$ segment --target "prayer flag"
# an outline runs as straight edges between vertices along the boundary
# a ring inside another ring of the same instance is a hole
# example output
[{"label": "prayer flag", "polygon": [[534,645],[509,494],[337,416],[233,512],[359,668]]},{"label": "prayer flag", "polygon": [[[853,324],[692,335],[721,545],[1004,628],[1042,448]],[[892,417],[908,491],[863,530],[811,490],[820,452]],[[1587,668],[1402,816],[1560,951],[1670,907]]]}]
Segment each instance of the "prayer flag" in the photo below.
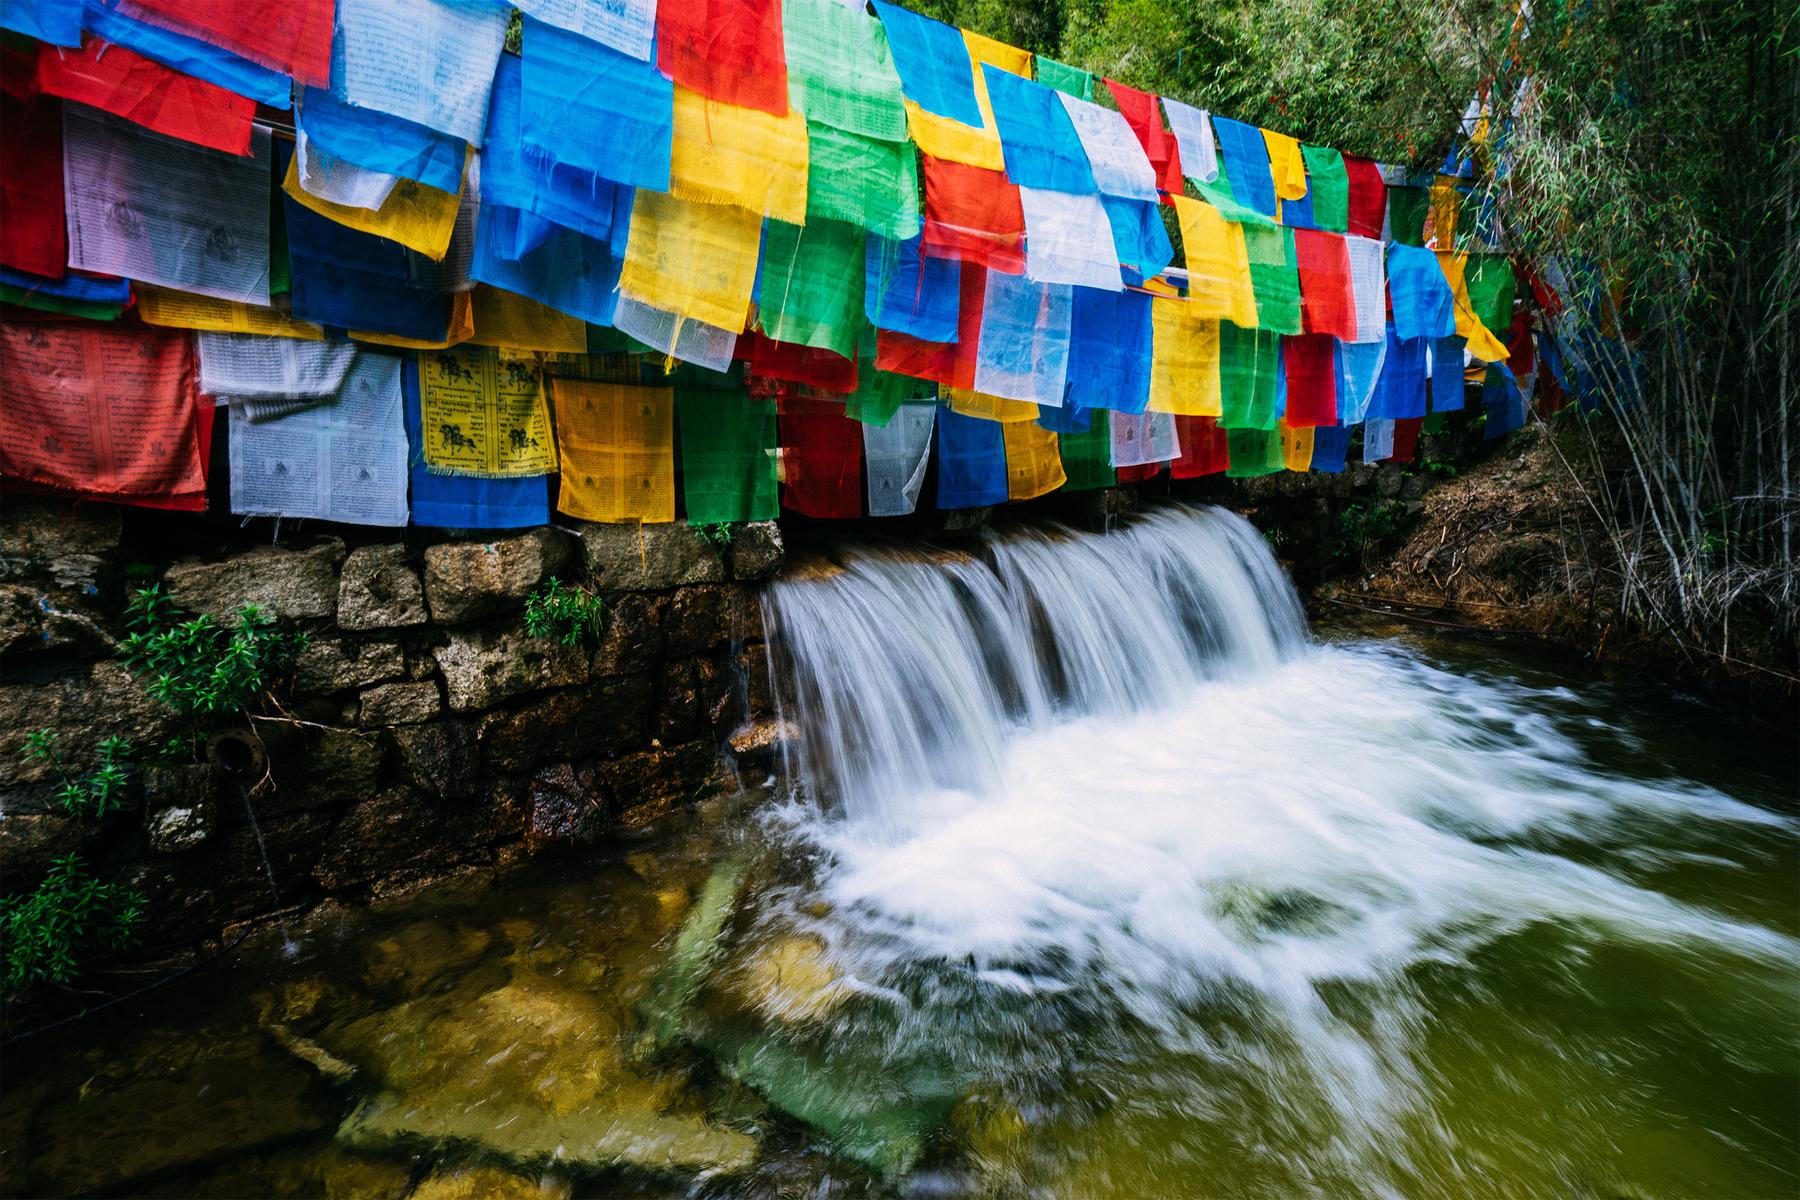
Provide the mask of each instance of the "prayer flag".
[{"label": "prayer flag", "polygon": [[1148,400],[1153,338],[1151,311],[1153,298],[1145,293],[1077,287],[1072,289],[1070,348],[1064,404],[1078,408],[1110,409],[1131,413],[1142,412]]},{"label": "prayer flag", "polygon": [[[518,125],[525,154],[628,186],[666,193],[670,188],[673,129],[673,84],[653,64],[528,17],[524,20]],[[568,137],[570,128],[582,130],[582,137]]]},{"label": "prayer flag", "polygon": [[1290,471],[1304,472],[1310,469],[1314,445],[1314,429],[1310,427],[1294,427],[1283,418],[1279,427],[1282,454],[1285,468]]},{"label": "prayer flag", "polygon": [[188,329],[257,334],[294,338],[317,339],[324,335],[318,326],[291,318],[272,308],[263,308],[139,284],[134,289],[138,317],[147,324]]},{"label": "prayer flag", "polygon": [[586,353],[586,326],[581,317],[562,313],[528,297],[487,285],[477,285],[472,295],[472,315],[476,331],[470,340],[478,344],[516,350],[531,350],[549,353]]},{"label": "prayer flag", "polygon": [[80,45],[83,22],[83,0],[10,0],[0,6],[0,28],[29,37],[54,46],[75,47]]},{"label": "prayer flag", "polygon": [[1273,219],[1277,214],[1277,196],[1266,143],[1258,127],[1215,115],[1212,124],[1219,141],[1223,170],[1229,180],[1232,194],[1238,203],[1263,217]]},{"label": "prayer flag", "polygon": [[1302,332],[1300,285],[1294,239],[1295,231],[1284,227],[1246,224],[1242,226],[1257,312],[1257,328],[1271,333],[1294,334]]},{"label": "prayer flag", "polygon": [[1293,137],[1262,128],[1261,133],[1264,141],[1276,196],[1285,201],[1298,200],[1307,195],[1307,179],[1300,143]]},{"label": "prayer flag", "polygon": [[[603,242],[618,234],[623,245],[623,230],[614,230],[615,221],[628,222],[632,190],[597,174],[527,150],[522,137],[521,115],[523,69],[519,58],[505,54],[499,63],[489,108],[487,129],[480,158],[480,197],[483,205],[498,205],[516,209]],[[309,120],[310,102],[301,108],[303,122]]]},{"label": "prayer flag", "polygon": [[1210,113],[1166,97],[1161,102],[1172,134],[1179,148],[1180,161],[1187,176],[1199,183],[1214,183],[1219,171],[1217,145],[1212,126]]},{"label": "prayer flag", "polygon": [[777,116],[762,110],[725,103],[678,85],[673,97],[673,136],[669,191],[676,199],[714,205],[737,205],[757,215],[768,216],[797,225],[806,222],[808,186],[808,137],[805,117],[797,110]]},{"label": "prayer flag", "polygon": [[[118,5],[118,12],[223,48],[274,71],[293,76],[298,84],[320,87],[327,82],[331,65],[334,0],[288,0],[275,6],[181,0],[128,0]],[[340,9],[347,0],[335,0]]]},{"label": "prayer flag", "polygon": [[1078,137],[1096,188],[1107,196],[1153,203],[1158,199],[1155,171],[1131,127],[1120,112],[1068,95],[1059,95],[1059,99]]},{"label": "prayer flag", "polygon": [[1306,334],[1282,339],[1287,387],[1286,422],[1293,427],[1312,427],[1337,424],[1338,404],[1336,384],[1336,353],[1333,337],[1322,334]]},{"label": "prayer flag", "polygon": [[683,492],[687,524],[699,525],[775,519],[778,514],[775,407],[769,402],[745,397],[742,392],[676,388],[676,405],[681,447]]},{"label": "prayer flag", "polygon": [[[346,103],[401,118],[474,144],[480,144],[493,83],[508,24],[506,7],[450,0],[336,0],[336,35],[332,49],[332,90]],[[190,0],[157,0],[197,8],[228,8],[232,5],[193,5]],[[329,26],[332,0],[317,0],[324,8]],[[565,98],[565,104],[586,98],[574,92]],[[307,78],[301,81],[319,87],[326,80]]]},{"label": "prayer flag", "polygon": [[983,116],[975,98],[973,70],[968,48],[959,32],[953,27],[880,0],[873,0],[875,11],[882,24],[906,101],[927,114],[979,129]]},{"label": "prayer flag", "polygon": [[64,198],[62,111],[60,101],[39,95],[26,102],[0,92],[0,264],[47,278],[62,278],[67,270],[68,250]]},{"label": "prayer flag", "polygon": [[256,106],[255,101],[170,68],[127,49],[88,35],[79,51],[40,46],[37,77],[42,92],[108,112],[154,132],[233,155],[248,155],[251,151],[252,120]]},{"label": "prayer flag", "polygon": [[[557,311],[597,325],[612,325],[617,311],[621,260],[614,245],[498,204],[480,204],[471,270],[472,279],[533,300]],[[615,218],[615,229],[625,229],[628,219],[623,213]],[[631,192],[618,197],[629,213]]]},{"label": "prayer flag", "polygon": [[1385,335],[1381,341],[1369,343],[1355,343],[1337,342],[1336,387],[1338,402],[1338,423],[1347,427],[1362,422],[1370,404],[1387,352],[1387,341]]},{"label": "prayer flag", "polygon": [[790,397],[782,401],[777,415],[782,457],[781,505],[785,510],[820,519],[850,519],[862,516],[862,457],[863,433],[859,424],[845,416],[841,402]]},{"label": "prayer flag", "polygon": [[657,64],[678,85],[726,105],[746,107],[779,117],[789,115],[788,77],[780,0],[664,0],[657,8]]},{"label": "prayer flag", "polygon": [[519,0],[516,6],[524,13],[545,23],[603,44],[634,58],[647,61],[652,57],[657,24],[658,0]]},{"label": "prayer flag", "polygon": [[759,322],[771,339],[827,350],[854,362],[864,307],[865,251],[863,230],[841,222],[818,219],[803,227],[770,219],[765,228],[757,289]]},{"label": "prayer flag", "polygon": [[1229,446],[1227,432],[1219,426],[1215,416],[1176,416],[1175,422],[1182,453],[1171,465],[1171,477],[1177,479],[1190,479],[1223,472],[1229,467]]},{"label": "prayer flag", "polygon": [[264,105],[281,110],[292,108],[293,81],[286,73],[272,70],[212,43],[123,15],[120,9],[125,0],[92,0],[82,7],[82,22],[95,38],[132,51],[162,65],[230,91]]},{"label": "prayer flag", "polygon": [[940,409],[936,421],[938,454],[937,507],[942,511],[1002,504],[1009,498],[1003,426],[997,422],[962,415],[951,409]]},{"label": "prayer flag", "polygon": [[733,333],[744,328],[756,275],[762,221],[757,214],[740,207],[696,203],[653,192],[640,192],[635,200],[620,288],[633,298],[682,318],[692,318]]},{"label": "prayer flag", "polygon": [[1109,221],[1098,194],[1081,195],[1023,187],[1018,190],[1026,228],[1026,276],[1040,283],[1076,284],[1108,290],[1120,290],[1124,286]]},{"label": "prayer flag", "polygon": [[1019,189],[1000,172],[926,156],[922,157],[925,192],[924,251],[939,257],[962,259],[1013,273],[1024,270],[1025,261],[1023,246],[1025,227]]},{"label": "prayer flag", "polygon": [[990,66],[982,68],[1003,153],[1007,179],[1017,186],[1090,194],[1097,189],[1083,146],[1059,93],[1052,89]]},{"label": "prayer flag", "polygon": [[1018,276],[987,272],[974,381],[975,391],[1041,405],[1062,404],[1069,354],[1072,290],[1066,285],[1038,283]]},{"label": "prayer flag", "polygon": [[1100,199],[1109,219],[1116,258],[1141,280],[1159,275],[1173,260],[1174,251],[1163,223],[1161,207],[1156,203],[1103,194]]},{"label": "prayer flag", "polygon": [[1325,334],[1345,340],[1356,340],[1358,331],[1356,297],[1352,287],[1350,252],[1346,238],[1340,235],[1305,229],[1292,231],[1302,301],[1303,331],[1310,334]]},{"label": "prayer flag", "polygon": [[637,387],[559,378],[552,383],[555,404],[560,488],[556,511],[576,518],[606,523],[665,523],[675,520],[673,444],[673,392],[667,388]]},{"label": "prayer flag", "polygon": [[790,87],[808,121],[863,138],[899,144],[907,141],[907,122],[900,81],[882,24],[859,4],[853,8],[836,0],[780,0]]},{"label": "prayer flag", "polygon": [[467,346],[419,354],[425,457],[431,469],[446,473],[489,477],[543,474],[556,468],[556,451],[539,368],[530,356],[503,355],[493,347]]},{"label": "prayer flag", "polygon": [[1234,322],[1243,329],[1257,325],[1256,297],[1243,225],[1225,220],[1219,209],[1211,204],[1181,196],[1171,196],[1180,224],[1188,274],[1189,299],[1204,314]]},{"label": "prayer flag", "polygon": [[459,206],[459,194],[441,192],[406,178],[399,178],[377,209],[360,208],[322,198],[303,189],[300,178],[301,154],[298,150],[291,161],[281,188],[299,204],[346,227],[405,246],[433,260],[442,260],[449,248]]},{"label": "prayer flag", "polygon": [[874,517],[910,515],[915,510],[926,474],[938,406],[934,403],[902,403],[889,421],[881,424],[865,423],[861,425],[867,480],[867,513]]},{"label": "prayer flag", "polygon": [[[297,125],[311,144],[333,157],[373,172],[404,177],[442,193],[460,193],[469,146],[459,138],[437,132],[423,125],[371,109],[353,107],[340,100],[328,89],[308,89],[304,94],[297,114]],[[512,113],[511,129],[507,131],[516,143],[505,150],[516,155],[518,62],[508,56],[508,97]],[[501,91],[497,78],[495,95]]]},{"label": "prayer flag", "polygon": [[1152,166],[1159,191],[1178,196],[1182,191],[1182,154],[1175,139],[1164,128],[1156,96],[1127,86],[1107,78],[1105,83],[1125,119],[1139,142]]},{"label": "prayer flag", "polygon": [[1345,469],[1347,451],[1352,431],[1349,426],[1324,425],[1313,428],[1313,451],[1311,463],[1311,470],[1327,473],[1340,473]]},{"label": "prayer flag", "polygon": [[1375,239],[1383,239],[1386,214],[1387,188],[1378,166],[1369,159],[1350,154],[1342,154],[1348,194],[1347,233]]},{"label": "prayer flag", "polygon": [[866,318],[879,329],[902,333],[927,341],[950,342],[957,338],[960,267],[957,260],[925,256],[921,237],[898,242],[873,233],[866,239],[864,303]]},{"label": "prayer flag", "polygon": [[1434,413],[1460,410],[1465,406],[1464,339],[1453,335],[1431,340],[1430,410]]},{"label": "prayer flag", "polygon": [[1426,338],[1398,338],[1390,327],[1387,352],[1365,420],[1392,420],[1424,416],[1426,411]]},{"label": "prayer flag", "polygon": [[1217,416],[1221,413],[1220,372],[1220,321],[1204,314],[1188,300],[1168,297],[1153,297],[1151,301],[1153,344],[1148,405],[1152,411],[1188,416]]},{"label": "prayer flag", "polygon": [[1456,326],[1455,297],[1436,256],[1429,250],[1397,243],[1387,250],[1387,271],[1394,327],[1401,338],[1423,337],[1440,338],[1451,334]]},{"label": "prayer flag", "polygon": [[1342,233],[1348,230],[1348,178],[1342,154],[1337,149],[1302,144],[1301,151],[1308,181],[1307,196],[1313,225],[1320,230]]},{"label": "prayer flag", "polygon": [[918,159],[910,143],[875,140],[808,120],[807,220],[824,219],[846,222],[871,233],[900,240],[919,237],[921,226]]},{"label": "prayer flag", "polygon": [[1254,477],[1276,473],[1285,469],[1286,463],[1280,431],[1272,426],[1266,429],[1248,428],[1227,429],[1227,449],[1229,464],[1226,473],[1228,477]]},{"label": "prayer flag", "polygon": [[1060,92],[1082,100],[1092,101],[1094,97],[1094,78],[1093,73],[1038,55],[1035,58],[1036,77],[1039,82]]},{"label": "prayer flag", "polygon": [[1348,234],[1345,239],[1349,260],[1353,311],[1354,335],[1349,340],[1370,342],[1384,338],[1387,318],[1388,294],[1384,249],[1380,241]]},{"label": "prayer flag", "polygon": [[1085,429],[1059,434],[1059,452],[1066,478],[1063,490],[1073,492],[1113,487],[1117,481],[1111,462],[1111,420],[1103,418],[1091,420]]},{"label": "prayer flag", "polygon": [[1282,339],[1274,334],[1259,330],[1243,330],[1226,320],[1220,327],[1221,425],[1229,429],[1274,429],[1276,393]]},{"label": "prayer flag", "polygon": [[1058,435],[1034,423],[1016,423],[1003,426],[1009,502],[1027,500],[1046,494],[1063,486],[1067,478],[1060,456]]},{"label": "prayer flag", "polygon": [[[1181,449],[1174,415],[1165,413],[1128,414],[1115,411],[1109,414],[1112,465],[1116,468],[1140,467],[1172,461],[1180,456]],[[1128,481],[1121,475],[1121,482]]]}]

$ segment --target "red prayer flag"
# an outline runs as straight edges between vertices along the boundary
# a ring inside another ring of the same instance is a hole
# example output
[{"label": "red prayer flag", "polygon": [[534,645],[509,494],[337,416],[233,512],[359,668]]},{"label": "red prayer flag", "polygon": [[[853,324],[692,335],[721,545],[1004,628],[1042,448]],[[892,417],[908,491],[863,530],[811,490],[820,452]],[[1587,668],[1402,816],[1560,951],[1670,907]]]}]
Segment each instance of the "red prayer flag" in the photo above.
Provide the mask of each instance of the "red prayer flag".
[{"label": "red prayer flag", "polygon": [[1286,421],[1293,427],[1331,426],[1337,423],[1335,344],[1333,337],[1323,334],[1305,334],[1282,338],[1287,384]]},{"label": "red prayer flag", "polygon": [[1342,155],[1348,183],[1348,233],[1378,239],[1382,237],[1386,214],[1387,190],[1379,168],[1372,160],[1347,153]]},{"label": "red prayer flag", "polygon": [[750,373],[754,376],[804,385],[830,393],[840,395],[855,391],[858,384],[858,362],[828,350],[778,341],[754,332],[739,335],[734,357],[748,362]]},{"label": "red prayer flag", "polygon": [[1307,229],[1295,229],[1294,236],[1303,310],[1303,327],[1308,334],[1326,334],[1347,341],[1357,338],[1357,326],[1347,241],[1339,234]]},{"label": "red prayer flag", "polygon": [[1160,102],[1155,95],[1106,79],[1105,84],[1111,92],[1120,111],[1138,138],[1156,174],[1158,188],[1165,193],[1180,195],[1185,190],[1177,140],[1164,128]]},{"label": "red prayer flag", "polygon": [[877,330],[877,369],[910,376],[968,390],[973,389],[986,285],[987,269],[978,264],[965,261],[960,268],[958,340],[952,343],[936,343],[884,330]]},{"label": "red prayer flag", "polygon": [[130,50],[84,34],[81,51],[41,46],[38,59],[40,83],[43,92],[107,111],[160,134],[239,156],[249,156],[256,101],[161,65]]},{"label": "red prayer flag", "polygon": [[251,3],[246,0],[119,0],[120,13],[215,45],[276,71],[293,76],[302,85],[321,87],[328,86],[336,0],[280,0],[274,3]]},{"label": "red prayer flag", "polygon": [[1176,479],[1190,479],[1223,472],[1230,466],[1227,432],[1218,425],[1218,418],[1211,416],[1179,416],[1175,417],[1178,438],[1182,451],[1181,456],[1171,464],[1171,476]]},{"label": "red prayer flag", "polygon": [[40,487],[123,502],[166,501],[205,492],[205,462],[195,415],[199,400],[193,343],[186,331],[101,322],[14,322],[0,326],[0,474]]},{"label": "red prayer flag", "polygon": [[778,427],[783,469],[782,508],[814,518],[834,519],[856,518],[862,515],[862,436],[860,423],[846,416],[843,403],[790,397],[779,402]]},{"label": "red prayer flag", "polygon": [[1412,462],[1416,455],[1417,444],[1424,421],[1423,417],[1398,418],[1394,421],[1393,438],[1393,453],[1383,461]]},{"label": "red prayer flag", "polygon": [[1002,171],[984,169],[921,154],[926,197],[922,244],[925,254],[981,264],[1012,275],[1024,271],[1024,220],[1017,186],[1009,182]]},{"label": "red prayer flag", "polygon": [[49,279],[62,279],[66,273],[67,247],[64,201],[60,102],[42,95],[25,102],[8,95],[0,95],[0,264]]},{"label": "red prayer flag", "polygon": [[657,56],[660,69],[678,84],[718,101],[785,116],[789,106],[781,5],[779,0],[674,0],[657,6]]},{"label": "red prayer flag", "polygon": [[1533,318],[1530,311],[1522,308],[1515,314],[1508,336],[1507,344],[1508,352],[1507,365],[1516,379],[1523,381],[1535,371],[1535,341],[1533,333]]},{"label": "red prayer flag", "polygon": [[1116,481],[1121,484],[1132,484],[1146,482],[1158,476],[1166,464],[1162,462],[1153,462],[1136,465],[1118,467],[1115,471]]}]

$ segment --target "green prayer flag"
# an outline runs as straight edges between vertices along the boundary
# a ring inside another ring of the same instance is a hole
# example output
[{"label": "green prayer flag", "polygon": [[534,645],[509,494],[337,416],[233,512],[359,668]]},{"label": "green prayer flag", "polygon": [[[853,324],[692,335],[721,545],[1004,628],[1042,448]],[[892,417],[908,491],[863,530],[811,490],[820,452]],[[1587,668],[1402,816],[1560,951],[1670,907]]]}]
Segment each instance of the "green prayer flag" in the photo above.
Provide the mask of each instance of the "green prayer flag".
[{"label": "green prayer flag", "polygon": [[587,353],[592,354],[629,353],[651,354],[660,359],[663,355],[615,328],[588,323],[586,327]]},{"label": "green prayer flag", "polygon": [[1089,429],[1084,432],[1059,434],[1059,448],[1066,479],[1062,491],[1078,491],[1112,487],[1116,485],[1116,475],[1111,463],[1111,426],[1108,412],[1095,410],[1090,413]]},{"label": "green prayer flag", "polygon": [[1443,411],[1437,411],[1426,414],[1420,431],[1424,435],[1435,435],[1444,432],[1448,425],[1448,413]]},{"label": "green prayer flag", "polygon": [[1263,330],[1244,330],[1227,320],[1221,320],[1220,328],[1221,427],[1231,430],[1242,429],[1267,430],[1276,428],[1275,400],[1282,346],[1280,336]]},{"label": "green prayer flag", "polygon": [[1300,291],[1296,255],[1292,230],[1281,226],[1262,226],[1246,223],[1242,226],[1249,260],[1249,269],[1256,302],[1258,328],[1273,333],[1298,335],[1302,332]]},{"label": "green prayer flag", "polygon": [[741,390],[677,389],[676,394],[686,521],[691,525],[770,520],[778,515],[775,408],[772,403],[748,398]]},{"label": "green prayer flag", "polygon": [[781,6],[785,58],[790,90],[799,109],[812,121],[870,138],[898,143],[907,141],[908,132],[901,85],[882,24],[858,5],[852,10],[836,0],[786,0]]},{"label": "green prayer flag", "polygon": [[1039,83],[1083,100],[1092,101],[1094,97],[1094,77],[1092,73],[1040,56],[1036,56],[1036,76]]},{"label": "green prayer flag", "polygon": [[50,295],[37,291],[30,291],[9,285],[0,285],[0,302],[53,313],[104,321],[117,320],[123,311],[123,305],[104,302],[74,300]]},{"label": "green prayer flag", "polygon": [[1308,193],[1310,197],[1314,224],[1321,230],[1343,233],[1348,230],[1348,180],[1341,153],[1338,149],[1302,144],[1301,151],[1308,177]]},{"label": "green prayer flag", "polygon": [[808,125],[809,151],[807,206],[808,225],[821,218],[842,222],[901,242],[920,234],[921,218],[917,157],[910,143],[875,140],[809,120]]},{"label": "green prayer flag", "polygon": [[1388,213],[1391,236],[1394,242],[1417,247],[1424,247],[1424,227],[1430,208],[1430,191],[1425,188],[1406,186],[1388,187]]},{"label": "green prayer flag", "polygon": [[1267,430],[1253,429],[1228,429],[1227,434],[1229,464],[1226,473],[1228,477],[1251,477],[1272,474],[1286,469],[1279,430],[1271,428]]},{"label": "green prayer flag", "polygon": [[760,325],[766,335],[778,341],[832,351],[846,358],[856,357],[859,332],[865,320],[863,298],[865,271],[863,230],[838,221],[815,220],[802,227],[771,219],[766,221],[756,290]]},{"label": "green prayer flag", "polygon": [[1512,323],[1512,310],[1517,284],[1509,258],[1499,254],[1471,254],[1467,261],[1465,277],[1472,309],[1477,317],[1489,330],[1504,339]]}]

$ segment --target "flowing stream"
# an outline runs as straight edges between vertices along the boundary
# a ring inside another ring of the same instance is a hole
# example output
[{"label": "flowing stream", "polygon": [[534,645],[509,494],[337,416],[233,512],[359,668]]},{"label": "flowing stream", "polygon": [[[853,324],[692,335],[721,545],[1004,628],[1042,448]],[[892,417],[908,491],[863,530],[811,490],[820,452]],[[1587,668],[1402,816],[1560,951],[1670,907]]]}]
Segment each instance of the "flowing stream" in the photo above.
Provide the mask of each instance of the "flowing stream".
[{"label": "flowing stream", "polygon": [[[122,1158],[164,1194],[405,1194],[443,1176],[501,1168],[561,1195],[1140,1197],[1786,1197],[1800,1192],[1800,862],[1792,734],[1748,724],[1662,690],[1565,681],[1555,666],[1495,645],[1345,628],[1312,635],[1287,578],[1250,525],[1221,510],[1166,508],[1102,535],[1026,527],[946,550],[861,545],[790,571],[764,598],[789,750],[776,778],[631,855],[458,894],[439,894],[287,939],[240,968],[238,990],[191,991],[99,1032],[32,1049],[30,1090],[10,1089],[12,1159],[42,1191],[125,1192],[105,1171]],[[244,1034],[244,1093],[306,1113],[273,1140],[232,1131],[183,1157],[143,1145],[232,1104],[168,1066]],[[133,1130],[127,1099],[153,1075],[160,1114]]]}]

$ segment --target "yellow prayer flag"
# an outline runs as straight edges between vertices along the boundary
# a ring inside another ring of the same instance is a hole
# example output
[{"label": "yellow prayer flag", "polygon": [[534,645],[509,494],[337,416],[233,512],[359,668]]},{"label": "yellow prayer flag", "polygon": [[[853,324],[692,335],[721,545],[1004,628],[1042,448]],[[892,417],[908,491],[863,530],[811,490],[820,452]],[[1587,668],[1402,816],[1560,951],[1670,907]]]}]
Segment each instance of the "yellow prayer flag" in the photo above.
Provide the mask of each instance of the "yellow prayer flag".
[{"label": "yellow prayer flag", "polygon": [[1200,315],[1230,320],[1240,328],[1256,328],[1258,324],[1254,289],[1250,271],[1248,249],[1241,224],[1226,220],[1215,205],[1183,196],[1170,196],[1178,216],[1187,265],[1189,299]]},{"label": "yellow prayer flag", "polygon": [[1459,219],[1460,197],[1455,185],[1455,178],[1451,176],[1438,176],[1432,186],[1428,213],[1431,227],[1428,235],[1434,242],[1435,248],[1441,252],[1454,250],[1457,224]]},{"label": "yellow prayer flag", "polygon": [[940,388],[940,396],[958,414],[979,419],[1008,423],[1014,423],[1035,421],[1039,412],[1037,404],[1029,402],[1009,399],[965,389],[945,385]]},{"label": "yellow prayer flag", "polygon": [[670,194],[684,200],[717,205],[734,205],[799,226],[805,223],[808,175],[809,145],[805,116],[793,105],[785,117],[717,101],[678,85],[674,88]]},{"label": "yellow prayer flag", "polygon": [[660,193],[641,190],[636,194],[620,283],[621,292],[646,305],[734,332],[744,330],[757,269],[762,221],[758,215],[738,206],[695,203]]},{"label": "yellow prayer flag", "polygon": [[1063,486],[1067,478],[1060,456],[1058,435],[1032,422],[1005,424],[1003,431],[1007,470],[1009,501],[1027,500],[1046,494]]},{"label": "yellow prayer flag", "polygon": [[1024,78],[1029,78],[1031,56],[1029,52],[964,29],[963,37],[969,53],[974,88],[983,123],[978,129],[959,121],[929,112],[910,100],[905,101],[910,135],[920,150],[931,157],[994,170],[1003,170],[1004,160],[982,68],[986,64]]},{"label": "yellow prayer flag", "polygon": [[479,283],[473,293],[474,343],[521,350],[585,354],[587,347],[585,322],[580,318],[562,313],[527,297]]},{"label": "yellow prayer flag", "polygon": [[1466,265],[1468,254],[1440,251],[1436,252],[1439,264],[1453,293],[1455,313],[1455,333],[1466,340],[1468,352],[1480,362],[1504,361],[1510,354],[1503,340],[1485,326],[1475,314],[1466,283]]},{"label": "yellow prayer flag", "polygon": [[1266,129],[1261,129],[1269,157],[1277,198],[1284,200],[1298,200],[1306,195],[1307,185],[1304,162],[1299,141],[1293,137]]},{"label": "yellow prayer flag", "polygon": [[418,354],[424,455],[427,466],[438,473],[493,478],[544,474],[556,468],[555,446],[537,362],[529,356],[503,355],[493,347],[466,346]]},{"label": "yellow prayer flag", "polygon": [[1290,471],[1309,471],[1314,445],[1314,427],[1291,427],[1284,419],[1279,426],[1282,452],[1286,469]]},{"label": "yellow prayer flag", "polygon": [[282,190],[305,207],[337,223],[402,244],[440,262],[448,249],[459,204],[459,195],[433,189],[411,179],[400,178],[378,211],[337,204],[308,193],[299,185],[298,155],[290,163]]},{"label": "yellow prayer flag", "polygon": [[468,292],[453,293],[451,313],[445,338],[438,341],[415,339],[380,332],[352,330],[348,335],[355,340],[386,346],[418,350],[445,349],[470,341],[475,331],[472,300]]},{"label": "yellow prayer flag", "polygon": [[552,384],[555,400],[561,475],[558,511],[575,518],[608,523],[665,523],[675,520],[673,440],[673,389],[640,387],[556,378]]},{"label": "yellow prayer flag", "polygon": [[132,288],[138,314],[146,324],[217,332],[250,333],[320,341],[324,334],[319,326],[296,320],[275,309],[161,288],[135,281]]},{"label": "yellow prayer flag", "polygon": [[1202,315],[1190,300],[1157,298],[1151,300],[1153,342],[1148,407],[1152,411],[1188,416],[1222,416],[1219,319]]}]

